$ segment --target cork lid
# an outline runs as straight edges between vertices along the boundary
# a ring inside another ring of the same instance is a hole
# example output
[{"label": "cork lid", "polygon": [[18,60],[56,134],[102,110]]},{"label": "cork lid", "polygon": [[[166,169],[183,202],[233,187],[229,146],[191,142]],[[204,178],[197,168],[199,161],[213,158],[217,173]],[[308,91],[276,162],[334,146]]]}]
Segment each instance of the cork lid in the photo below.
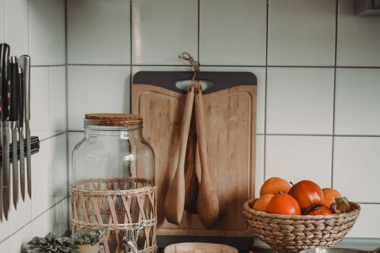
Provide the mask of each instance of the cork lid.
[{"label": "cork lid", "polygon": [[85,119],[89,121],[87,122],[91,125],[106,126],[138,126],[142,125],[142,119],[141,115],[133,114],[126,114],[104,113],[96,113],[94,114],[85,114]]}]

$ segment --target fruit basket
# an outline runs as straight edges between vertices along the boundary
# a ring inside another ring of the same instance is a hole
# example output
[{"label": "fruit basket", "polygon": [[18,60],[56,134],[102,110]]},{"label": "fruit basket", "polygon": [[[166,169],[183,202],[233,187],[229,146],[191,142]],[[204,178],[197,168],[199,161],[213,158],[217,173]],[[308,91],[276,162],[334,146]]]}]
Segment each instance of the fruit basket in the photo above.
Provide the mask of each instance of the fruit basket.
[{"label": "fruit basket", "polygon": [[343,239],[346,234],[350,231],[360,213],[360,205],[349,201],[350,211],[346,213],[322,215],[292,215],[272,214],[252,209],[254,204],[257,199],[251,199],[244,204],[243,208],[243,212],[249,224],[255,232],[255,236],[259,238],[270,246],[274,252],[279,253],[291,252],[292,253],[297,253],[305,249],[320,247],[333,247]]}]

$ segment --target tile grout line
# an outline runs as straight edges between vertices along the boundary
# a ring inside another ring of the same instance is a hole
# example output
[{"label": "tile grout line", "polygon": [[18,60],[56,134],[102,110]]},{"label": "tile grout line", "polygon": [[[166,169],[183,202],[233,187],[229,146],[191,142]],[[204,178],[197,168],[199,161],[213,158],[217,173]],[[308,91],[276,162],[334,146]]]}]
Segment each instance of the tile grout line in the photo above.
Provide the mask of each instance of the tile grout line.
[{"label": "tile grout line", "polygon": [[333,92],[333,113],[332,132],[333,135],[332,140],[332,144],[331,163],[331,188],[335,187],[334,186],[334,158],[335,138],[335,119],[336,93],[336,77],[337,67],[336,69],[337,63],[337,51],[338,27],[338,16],[339,0],[336,0],[336,7],[335,14],[336,12],[335,23],[335,30],[336,28],[335,35],[335,53],[334,66],[335,64],[334,73]]},{"label": "tile grout line", "polygon": [[[268,73],[268,67],[265,67],[265,89],[264,93],[265,98],[264,115],[264,151],[263,170],[263,182],[265,182],[266,174],[266,154],[267,144],[266,146],[267,132],[266,130],[267,126],[267,99]],[[268,43],[269,23],[269,0],[267,0],[266,7],[266,51],[265,66],[267,66],[268,62]]]},{"label": "tile grout line", "polygon": [[42,212],[42,213],[38,215],[34,218],[32,218],[32,219],[17,230],[15,231],[7,237],[5,237],[1,242],[0,240],[0,244],[9,239],[23,229],[30,224],[31,224],[32,228],[32,234],[33,232],[33,222],[46,213],[65,200],[67,200],[68,197],[65,197],[50,207],[46,210]]},{"label": "tile grout line", "polygon": [[198,23],[198,35],[197,33],[198,37],[197,40],[198,46],[197,44],[198,48],[197,47],[198,51],[197,54],[198,52],[197,60],[200,61],[200,0],[197,1],[198,5],[198,15],[197,19]]},{"label": "tile grout line", "polygon": [[[245,68],[243,67],[250,68],[314,68],[337,69],[380,69],[380,66],[324,66],[298,66],[276,65],[210,65],[202,64],[203,67],[217,67],[224,68],[222,67],[239,68]],[[179,65],[157,64],[132,64],[134,63],[128,64],[96,64],[82,63],[84,64],[76,63],[66,64],[69,66],[106,66],[104,67],[111,66],[120,66],[143,67],[185,67],[189,65],[185,65],[177,64]],[[34,65],[31,67],[45,67],[50,66],[48,65]],[[66,65],[49,65],[51,66],[64,66]]]},{"label": "tile grout line", "polygon": [[[71,182],[69,167],[70,169],[69,162],[70,164],[69,157],[70,152],[69,147],[69,135],[68,131],[69,127],[69,105],[68,100],[69,102],[68,73],[68,28],[67,15],[68,11],[67,10],[68,0],[64,0],[64,9],[65,37],[65,63],[66,91],[66,134],[67,132],[66,139],[66,165],[67,171],[66,169],[67,179],[67,197],[69,200],[70,196],[70,180]],[[71,209],[69,204],[67,210],[67,223],[66,225],[69,230],[70,228],[70,213]]]}]

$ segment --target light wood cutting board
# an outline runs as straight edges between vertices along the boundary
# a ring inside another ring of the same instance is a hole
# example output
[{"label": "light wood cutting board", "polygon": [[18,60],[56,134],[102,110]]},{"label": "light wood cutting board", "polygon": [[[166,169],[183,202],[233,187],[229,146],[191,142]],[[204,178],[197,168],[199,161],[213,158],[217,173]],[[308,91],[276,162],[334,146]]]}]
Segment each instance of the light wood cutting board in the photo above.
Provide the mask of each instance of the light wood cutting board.
[{"label": "light wood cutting board", "polygon": [[179,133],[185,97],[185,92],[175,87],[176,81],[191,79],[193,72],[139,72],[134,76],[132,109],[132,113],[142,115],[144,127],[143,132],[144,138],[152,145],[155,152],[155,175],[158,188],[158,218],[157,235],[215,236],[242,237],[252,237],[253,233],[242,214],[242,207],[244,202],[254,196],[255,182],[256,126],[257,86],[254,74],[247,72],[200,72],[196,78],[200,80],[209,80],[214,83],[214,87],[204,92],[204,106],[206,123],[208,164],[210,176],[216,190],[220,206],[220,213],[218,221],[214,228],[210,230],[203,227],[197,215],[185,211],[183,219],[179,226],[168,223],[165,218],[164,211],[164,202],[170,179],[174,175],[172,169],[177,162],[175,153],[178,149]]}]

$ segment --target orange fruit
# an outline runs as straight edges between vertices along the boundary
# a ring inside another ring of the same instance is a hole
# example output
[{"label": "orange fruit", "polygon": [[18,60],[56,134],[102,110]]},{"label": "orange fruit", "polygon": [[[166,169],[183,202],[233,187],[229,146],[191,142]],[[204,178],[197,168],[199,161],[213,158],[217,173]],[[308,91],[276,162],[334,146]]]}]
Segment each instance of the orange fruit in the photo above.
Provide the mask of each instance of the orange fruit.
[{"label": "orange fruit", "polygon": [[293,215],[301,215],[301,211],[300,206],[295,198],[288,194],[282,193],[283,194],[278,194],[274,196],[271,200],[268,205],[268,213],[276,214]]},{"label": "orange fruit", "polygon": [[290,188],[290,184],[286,181],[283,179],[277,177],[273,177],[265,181],[260,190],[260,196],[264,195],[265,194],[271,194],[275,195],[279,193],[280,192],[284,193],[288,193],[288,192]]},{"label": "orange fruit", "polygon": [[330,205],[335,202],[335,198],[337,197],[341,198],[342,197],[340,193],[336,190],[332,188],[326,188],[322,189],[324,196],[324,202],[322,202],[322,204],[328,207],[332,206]]},{"label": "orange fruit", "polygon": [[259,211],[267,212],[268,206],[268,205],[270,201],[273,197],[275,195],[271,194],[265,194],[261,196],[254,202],[253,209]]},{"label": "orange fruit", "polygon": [[324,196],[321,188],[315,183],[311,181],[307,180],[303,180],[292,186],[292,187],[289,192],[290,195],[297,200],[300,206],[302,211],[308,207],[314,204],[322,204],[324,200]]}]

